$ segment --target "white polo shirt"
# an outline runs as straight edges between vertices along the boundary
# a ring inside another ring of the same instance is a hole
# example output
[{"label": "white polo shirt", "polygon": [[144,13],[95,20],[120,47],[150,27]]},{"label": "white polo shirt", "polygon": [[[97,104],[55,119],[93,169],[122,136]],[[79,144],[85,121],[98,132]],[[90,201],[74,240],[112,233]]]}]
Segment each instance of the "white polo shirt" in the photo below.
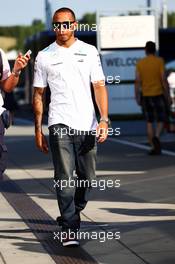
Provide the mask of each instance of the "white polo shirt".
[{"label": "white polo shirt", "polygon": [[49,107],[49,111],[48,126],[60,123],[64,124],[74,129],[85,131],[88,131],[96,129],[97,123],[94,107],[92,100],[90,87],[91,83],[96,81],[105,80],[98,52],[95,47],[77,39],[69,48],[67,48],[60,46],[55,42],[43,50],[38,53],[35,63],[34,87],[38,87],[43,88],[49,85],[51,93],[51,101]]},{"label": "white polo shirt", "polygon": [[[2,58],[3,68],[3,72],[2,76],[1,81],[5,80],[11,75],[10,66],[7,59],[5,54],[3,50],[1,48],[0,51]],[[1,92],[0,95],[0,115],[2,114],[5,109],[6,108],[2,107],[4,103],[3,98]]]}]

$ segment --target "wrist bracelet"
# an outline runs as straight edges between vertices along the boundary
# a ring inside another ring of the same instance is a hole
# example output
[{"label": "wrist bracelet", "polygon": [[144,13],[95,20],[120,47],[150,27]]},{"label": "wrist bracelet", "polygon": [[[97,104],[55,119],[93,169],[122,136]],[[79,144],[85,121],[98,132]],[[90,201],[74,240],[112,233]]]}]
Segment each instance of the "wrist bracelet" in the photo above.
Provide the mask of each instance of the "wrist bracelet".
[{"label": "wrist bracelet", "polygon": [[21,71],[15,71],[13,68],[12,73],[15,77],[19,77],[21,73]]},{"label": "wrist bracelet", "polygon": [[101,117],[100,120],[100,122],[104,122],[108,124],[109,123],[109,119],[104,117]]}]

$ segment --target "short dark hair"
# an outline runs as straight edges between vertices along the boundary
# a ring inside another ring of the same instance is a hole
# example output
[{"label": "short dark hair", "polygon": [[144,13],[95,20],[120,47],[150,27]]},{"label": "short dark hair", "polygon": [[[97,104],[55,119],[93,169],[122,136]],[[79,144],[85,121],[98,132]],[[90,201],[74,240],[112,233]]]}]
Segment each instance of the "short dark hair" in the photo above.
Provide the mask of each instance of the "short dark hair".
[{"label": "short dark hair", "polygon": [[63,7],[59,9],[57,9],[54,14],[54,15],[58,13],[65,12],[71,13],[75,22],[76,18],[75,14],[73,10],[67,7]]},{"label": "short dark hair", "polygon": [[156,46],[154,42],[150,41],[148,41],[147,43],[146,41],[145,49],[148,54],[155,54],[156,50]]}]

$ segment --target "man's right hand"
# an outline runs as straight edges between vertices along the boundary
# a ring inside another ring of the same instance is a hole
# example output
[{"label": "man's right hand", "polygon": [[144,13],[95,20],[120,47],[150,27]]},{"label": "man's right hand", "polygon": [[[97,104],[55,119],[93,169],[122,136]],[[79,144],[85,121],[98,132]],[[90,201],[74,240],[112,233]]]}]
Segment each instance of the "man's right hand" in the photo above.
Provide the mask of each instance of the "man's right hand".
[{"label": "man's right hand", "polygon": [[30,55],[23,56],[22,53],[19,53],[19,54],[15,61],[13,69],[14,72],[19,72],[27,66],[28,62],[30,59]]},{"label": "man's right hand", "polygon": [[36,145],[38,149],[46,154],[48,153],[49,149],[48,150],[48,145],[47,140],[43,133],[40,131],[35,131],[35,137]]}]

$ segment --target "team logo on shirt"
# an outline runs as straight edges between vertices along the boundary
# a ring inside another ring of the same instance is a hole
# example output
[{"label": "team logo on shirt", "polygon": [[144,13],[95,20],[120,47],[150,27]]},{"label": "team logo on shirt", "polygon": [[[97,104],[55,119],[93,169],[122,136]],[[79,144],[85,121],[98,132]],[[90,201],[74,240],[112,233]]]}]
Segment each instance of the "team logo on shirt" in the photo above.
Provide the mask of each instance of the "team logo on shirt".
[{"label": "team logo on shirt", "polygon": [[74,55],[81,56],[87,56],[87,54],[83,53],[74,53]]},{"label": "team logo on shirt", "polygon": [[56,63],[52,63],[53,66],[63,64],[63,62],[54,62]]}]

